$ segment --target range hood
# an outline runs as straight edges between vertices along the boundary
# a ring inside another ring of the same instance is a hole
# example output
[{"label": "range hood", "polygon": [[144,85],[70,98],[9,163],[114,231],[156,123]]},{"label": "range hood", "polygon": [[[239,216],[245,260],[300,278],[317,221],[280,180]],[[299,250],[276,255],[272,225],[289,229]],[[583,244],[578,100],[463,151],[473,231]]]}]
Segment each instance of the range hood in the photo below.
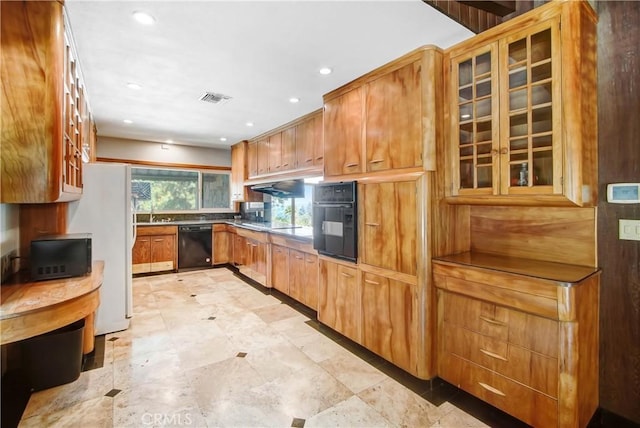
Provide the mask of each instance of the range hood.
[{"label": "range hood", "polygon": [[251,186],[251,190],[268,194],[272,196],[284,198],[300,198],[304,197],[304,180],[286,180],[273,183],[262,184]]}]

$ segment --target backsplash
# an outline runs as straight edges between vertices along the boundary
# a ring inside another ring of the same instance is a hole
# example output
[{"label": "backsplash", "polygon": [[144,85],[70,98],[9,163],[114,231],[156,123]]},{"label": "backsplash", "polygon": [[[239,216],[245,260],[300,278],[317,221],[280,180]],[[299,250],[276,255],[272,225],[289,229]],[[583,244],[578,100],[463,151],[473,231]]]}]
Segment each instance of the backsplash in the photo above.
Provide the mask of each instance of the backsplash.
[{"label": "backsplash", "polygon": [[[174,214],[170,213],[166,214],[153,214],[153,222],[168,221],[181,221],[204,220],[227,220],[225,219],[233,220],[235,215],[239,215],[239,213],[209,213],[195,214],[191,213],[185,214]],[[136,214],[136,221],[140,223],[145,223],[150,222],[150,214]]]}]

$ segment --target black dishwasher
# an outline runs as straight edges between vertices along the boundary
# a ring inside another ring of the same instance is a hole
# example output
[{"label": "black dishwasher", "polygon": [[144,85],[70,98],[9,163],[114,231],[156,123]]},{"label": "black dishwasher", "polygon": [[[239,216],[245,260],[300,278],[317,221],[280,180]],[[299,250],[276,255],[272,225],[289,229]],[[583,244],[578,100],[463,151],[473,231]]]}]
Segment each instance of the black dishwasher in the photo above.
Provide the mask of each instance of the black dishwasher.
[{"label": "black dishwasher", "polygon": [[206,225],[187,225],[179,226],[178,231],[178,238],[179,242],[178,249],[178,270],[203,267],[211,267],[212,255],[212,226],[208,224]]}]

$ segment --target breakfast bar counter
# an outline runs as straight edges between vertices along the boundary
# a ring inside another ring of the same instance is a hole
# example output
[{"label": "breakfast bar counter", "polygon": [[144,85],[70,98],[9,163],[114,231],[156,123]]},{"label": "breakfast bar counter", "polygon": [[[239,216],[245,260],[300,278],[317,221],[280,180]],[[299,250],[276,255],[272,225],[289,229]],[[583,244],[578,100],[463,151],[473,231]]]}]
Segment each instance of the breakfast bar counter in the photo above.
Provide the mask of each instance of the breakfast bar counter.
[{"label": "breakfast bar counter", "polygon": [[83,338],[83,354],[90,353],[94,347],[94,317],[100,301],[99,290],[103,281],[104,261],[94,261],[92,267],[92,273],[79,277],[57,279],[33,282],[16,282],[12,284],[8,284],[0,286],[0,344],[6,344],[26,339],[58,329],[79,320],[84,319],[85,323]]}]

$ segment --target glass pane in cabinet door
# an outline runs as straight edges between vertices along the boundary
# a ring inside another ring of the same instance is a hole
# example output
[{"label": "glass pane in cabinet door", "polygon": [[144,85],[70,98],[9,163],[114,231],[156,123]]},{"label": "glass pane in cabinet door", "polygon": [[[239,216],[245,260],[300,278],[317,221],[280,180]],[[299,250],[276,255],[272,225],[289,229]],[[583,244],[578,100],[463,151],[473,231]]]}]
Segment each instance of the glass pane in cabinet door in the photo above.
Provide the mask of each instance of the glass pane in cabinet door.
[{"label": "glass pane in cabinet door", "polygon": [[458,68],[459,78],[459,86],[462,87],[471,84],[472,80],[472,60],[470,59],[459,64]]},{"label": "glass pane in cabinet door", "polygon": [[483,165],[478,165],[477,170],[477,188],[492,188],[492,164],[481,164]]},{"label": "glass pane in cabinet door", "polygon": [[531,36],[531,62],[536,63],[542,61],[551,59],[551,29],[547,29],[542,31]]},{"label": "glass pane in cabinet door", "polygon": [[553,185],[553,158],[551,149],[533,152],[533,175],[534,185]]},{"label": "glass pane in cabinet door", "polygon": [[474,168],[473,159],[461,159],[459,163],[460,167],[460,189],[470,189],[474,187]]},{"label": "glass pane in cabinet door", "polygon": [[476,78],[480,78],[485,75],[489,75],[491,71],[491,55],[490,51],[480,55],[476,57],[475,66],[475,71],[474,75]]}]

